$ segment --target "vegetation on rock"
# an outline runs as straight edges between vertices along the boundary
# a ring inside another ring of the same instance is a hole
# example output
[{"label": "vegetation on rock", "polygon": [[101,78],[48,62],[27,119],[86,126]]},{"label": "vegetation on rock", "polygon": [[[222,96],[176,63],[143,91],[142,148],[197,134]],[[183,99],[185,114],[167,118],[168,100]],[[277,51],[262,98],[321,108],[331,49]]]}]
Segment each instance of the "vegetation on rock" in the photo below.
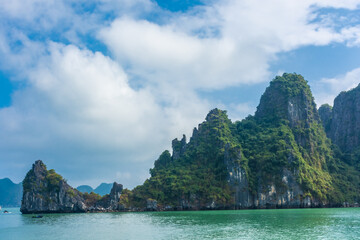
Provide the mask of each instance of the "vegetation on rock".
[{"label": "vegetation on rock", "polygon": [[92,192],[84,194],[68,185],[61,175],[57,174],[54,169],[47,170],[46,166],[40,159],[33,164],[32,169],[27,174],[23,182],[23,196],[20,210],[23,213],[51,213],[74,212],[99,211],[115,211],[119,209],[119,200],[121,192],[123,188],[121,184],[114,183],[110,193],[102,197],[98,194]]},{"label": "vegetation on rock", "polygon": [[[181,140],[176,139],[172,140],[172,154],[167,149],[159,156],[150,172],[151,177],[133,190],[123,189],[122,185],[114,183],[110,195],[101,196],[92,192],[82,194],[71,189],[66,192],[70,196],[80,194],[87,206],[100,206],[118,210],[135,209],[203,209],[255,207],[289,207],[338,206],[344,202],[354,203],[359,201],[360,189],[360,146],[357,142],[357,136],[347,135],[347,139],[340,138],[341,143],[354,139],[350,151],[341,145],[334,144],[327,136],[339,136],[332,133],[334,128],[341,132],[341,128],[334,124],[341,124],[345,116],[337,117],[338,107],[332,108],[328,105],[323,105],[318,112],[309,85],[301,75],[286,73],[273,79],[261,98],[260,103],[254,116],[249,116],[241,121],[231,122],[225,111],[214,109],[209,112],[204,122],[198,125],[187,143],[185,134]],[[45,180],[38,183],[43,191],[58,190],[59,184],[64,179],[53,170],[46,171],[46,166],[42,166],[37,174]],[[31,169],[23,182],[24,192],[30,191],[39,179]],[[340,94],[344,100],[354,99],[360,103],[360,91],[351,91],[349,98],[345,93]],[[360,133],[360,114],[356,115],[351,126]],[[353,116],[353,110],[345,109],[344,112],[349,116]]]},{"label": "vegetation on rock", "polygon": [[[294,177],[302,190],[300,198],[308,197],[323,204],[339,204],[345,201],[352,202],[358,201],[359,193],[359,172],[350,164],[353,160],[346,161],[342,153],[335,150],[326,135],[309,86],[301,75],[286,73],[273,79],[262,97],[255,115],[234,123],[229,120],[225,111],[214,109],[206,116],[206,121],[199,125],[198,129],[194,129],[193,135],[187,144],[185,135],[181,141],[174,139],[173,144],[173,154],[166,150],[160,156],[150,171],[151,177],[142,185],[137,187],[126,195],[126,205],[144,206],[147,199],[155,199],[160,206],[184,207],[188,205],[203,207],[214,201],[219,206],[228,206],[234,204],[234,190],[229,184],[229,170],[226,165],[225,157],[226,151],[233,152],[233,157],[236,166],[244,170],[247,179],[248,189],[253,196],[269,191],[269,186],[273,185],[278,194],[291,190],[284,180],[284,172],[290,172]],[[225,150],[228,145],[230,150]]]}]

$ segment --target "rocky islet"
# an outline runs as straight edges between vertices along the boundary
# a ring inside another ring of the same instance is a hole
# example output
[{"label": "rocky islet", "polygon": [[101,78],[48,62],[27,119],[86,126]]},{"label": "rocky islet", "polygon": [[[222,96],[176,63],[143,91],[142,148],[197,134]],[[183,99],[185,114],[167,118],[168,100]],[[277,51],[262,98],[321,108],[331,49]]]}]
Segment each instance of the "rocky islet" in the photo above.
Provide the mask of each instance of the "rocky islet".
[{"label": "rocky islet", "polygon": [[324,105],[317,109],[309,86],[301,75],[286,73],[273,79],[261,98],[260,103],[254,116],[249,116],[241,121],[231,122],[225,111],[214,109],[209,112],[204,122],[195,128],[188,143],[185,134],[181,140],[176,139],[172,141],[172,154],[168,151],[163,152],[150,171],[151,177],[133,190],[123,189],[122,185],[114,183],[111,193],[101,198],[84,194],[70,187],[61,177],[56,175],[52,170],[48,171],[41,161],[36,162],[25,178],[23,198],[21,209],[23,213],[44,212],[126,211],[143,210],[189,210],[212,209],[324,207],[356,206],[360,195],[359,162],[357,152],[360,145],[360,86],[348,92],[341,93],[335,100],[334,107]]}]

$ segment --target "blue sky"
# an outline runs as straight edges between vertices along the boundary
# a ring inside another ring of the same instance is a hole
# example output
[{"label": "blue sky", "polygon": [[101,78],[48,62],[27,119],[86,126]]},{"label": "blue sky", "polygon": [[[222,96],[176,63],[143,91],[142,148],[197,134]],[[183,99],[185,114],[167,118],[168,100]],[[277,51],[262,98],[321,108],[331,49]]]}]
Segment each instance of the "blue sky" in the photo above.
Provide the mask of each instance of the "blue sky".
[{"label": "blue sky", "polygon": [[0,121],[0,178],[8,177],[17,182],[21,181],[35,160],[42,159],[50,168],[54,168],[74,185],[88,184],[94,187],[101,182],[117,181],[130,188],[142,183],[148,176],[148,171],[162,151],[170,148],[171,140],[185,133],[189,138],[193,128],[203,121],[209,109],[217,107],[228,110],[231,120],[240,120],[255,111],[261,96],[271,79],[284,72],[294,72],[302,74],[308,81],[318,105],[331,102],[340,91],[351,89],[360,83],[360,1],[354,0],[339,1],[323,0],[290,1],[286,0],[257,1],[251,0],[172,1],[130,0],[14,0],[1,2],[0,9]]}]

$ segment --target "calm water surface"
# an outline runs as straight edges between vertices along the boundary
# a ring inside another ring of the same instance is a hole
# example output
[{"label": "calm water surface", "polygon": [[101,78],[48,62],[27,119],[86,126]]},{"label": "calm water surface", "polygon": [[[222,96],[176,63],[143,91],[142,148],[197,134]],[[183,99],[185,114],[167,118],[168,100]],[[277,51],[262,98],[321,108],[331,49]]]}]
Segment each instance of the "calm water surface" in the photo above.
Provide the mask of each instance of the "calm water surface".
[{"label": "calm water surface", "polygon": [[360,208],[348,208],[346,209],[308,209],[262,210],[218,211],[176,212],[117,213],[68,214],[46,214],[40,219],[34,219],[29,215],[21,215],[18,209],[6,209],[12,212],[8,214],[0,213],[0,239],[35,239],[39,240],[46,239],[155,239],[286,239],[360,239]]}]

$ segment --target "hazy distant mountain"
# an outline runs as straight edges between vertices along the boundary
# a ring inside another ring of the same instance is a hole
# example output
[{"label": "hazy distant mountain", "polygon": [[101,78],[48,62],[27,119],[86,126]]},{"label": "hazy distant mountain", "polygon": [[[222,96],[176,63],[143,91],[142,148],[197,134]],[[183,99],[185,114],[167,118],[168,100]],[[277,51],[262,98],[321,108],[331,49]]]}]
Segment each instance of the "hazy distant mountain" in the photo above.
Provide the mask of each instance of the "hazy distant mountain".
[{"label": "hazy distant mountain", "polygon": [[90,193],[94,191],[94,190],[91,186],[85,185],[80,185],[82,186],[78,186],[77,189],[78,190],[83,193]]},{"label": "hazy distant mountain", "polygon": [[106,183],[102,183],[93,191],[96,193],[102,196],[103,196],[110,193],[111,189],[113,185],[114,184]]},{"label": "hazy distant mountain", "polygon": [[78,186],[77,189],[78,190],[83,193],[88,192],[86,193],[94,192],[102,196],[103,196],[110,193],[111,189],[113,185],[114,184],[106,183],[102,183],[96,188],[94,190],[91,186],[85,185]]},{"label": "hazy distant mountain", "polygon": [[17,184],[13,183],[9,178],[3,178],[5,179],[0,179],[0,206],[5,207],[17,207],[21,205],[22,193],[22,185],[21,183]]}]

